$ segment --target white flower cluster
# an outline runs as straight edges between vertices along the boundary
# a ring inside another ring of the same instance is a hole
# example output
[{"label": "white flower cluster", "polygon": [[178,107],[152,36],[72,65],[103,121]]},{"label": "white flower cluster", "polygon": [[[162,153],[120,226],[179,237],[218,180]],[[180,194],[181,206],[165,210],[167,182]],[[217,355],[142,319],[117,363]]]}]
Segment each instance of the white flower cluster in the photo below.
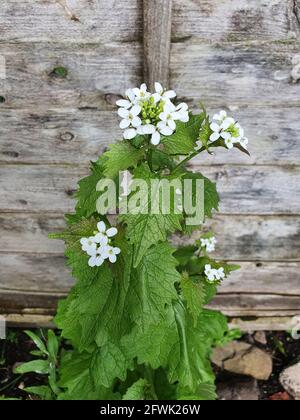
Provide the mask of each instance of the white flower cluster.
[{"label": "white flower cluster", "polygon": [[210,264],[206,264],[205,267],[205,274],[209,282],[213,282],[212,283],[218,280],[222,280],[225,276],[224,269],[225,268],[221,267],[218,269],[213,269]]},{"label": "white flower cluster", "polygon": [[205,248],[208,253],[215,251],[215,246],[217,242],[216,238],[215,237],[212,237],[208,238],[201,238],[200,240],[202,249],[203,248]]},{"label": "white flower cluster", "polygon": [[111,238],[117,234],[118,230],[114,227],[107,229],[105,223],[102,221],[97,224],[97,230],[94,235],[88,238],[82,238],[80,241],[82,248],[90,257],[88,264],[90,267],[101,266],[107,258],[111,263],[115,263],[117,260],[117,256],[122,251],[117,247],[113,247],[111,244]]},{"label": "white flower cluster", "polygon": [[[209,141],[212,143],[216,141],[220,138],[224,139],[225,144],[228,149],[232,149],[235,144],[239,143],[243,148],[247,150],[248,140],[244,135],[244,130],[239,123],[235,121],[232,117],[228,117],[226,111],[222,110],[218,114],[214,114],[212,123],[210,125],[210,129],[212,130],[212,134],[210,136]],[[196,142],[197,146],[196,145],[195,150],[199,150],[202,146],[202,142],[200,140]]]},{"label": "white flower cluster", "polygon": [[213,121],[210,126],[210,127],[213,132],[210,137],[210,141],[213,142],[219,139],[220,137],[224,139],[226,147],[231,150],[235,143],[240,143],[243,148],[247,149],[248,139],[244,135],[244,130],[239,123],[236,122],[232,117],[228,117],[226,111],[222,110],[219,114],[215,114],[213,117]]},{"label": "white flower cluster", "polygon": [[139,135],[151,135],[151,144],[158,145],[161,139],[161,135],[168,136],[172,135],[176,128],[176,121],[189,122],[188,106],[184,103],[180,103],[177,107],[170,101],[177,96],[174,90],[165,90],[160,83],[155,83],[155,93],[148,92],[146,84],[142,84],[140,88],[127,89],[126,94],[126,99],[119,100],[115,103],[119,106],[118,114],[122,119],[120,123],[120,128],[124,130],[123,137],[130,140]]}]

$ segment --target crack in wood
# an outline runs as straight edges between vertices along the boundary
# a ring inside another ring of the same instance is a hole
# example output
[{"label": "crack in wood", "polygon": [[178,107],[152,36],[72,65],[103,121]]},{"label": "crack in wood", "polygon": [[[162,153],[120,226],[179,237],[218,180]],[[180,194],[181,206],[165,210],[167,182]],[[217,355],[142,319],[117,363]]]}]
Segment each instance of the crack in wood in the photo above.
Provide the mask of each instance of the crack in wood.
[{"label": "crack in wood", "polygon": [[63,8],[66,13],[70,18],[70,20],[77,22],[80,22],[80,19],[74,14],[70,8],[67,3],[67,0],[56,0],[57,3]]},{"label": "crack in wood", "polygon": [[293,14],[295,15],[296,19],[297,22],[300,27],[300,5],[299,0],[293,0]]}]

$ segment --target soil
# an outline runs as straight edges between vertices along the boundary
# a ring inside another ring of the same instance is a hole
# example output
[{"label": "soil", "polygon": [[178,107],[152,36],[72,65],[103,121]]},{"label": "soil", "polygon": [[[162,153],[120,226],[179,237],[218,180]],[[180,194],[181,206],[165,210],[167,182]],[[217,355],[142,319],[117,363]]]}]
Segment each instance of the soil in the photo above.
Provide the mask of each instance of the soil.
[{"label": "soil", "polygon": [[26,387],[42,385],[46,383],[46,377],[43,375],[32,374],[20,375],[13,374],[14,367],[21,363],[36,359],[36,357],[30,355],[31,350],[36,350],[34,343],[30,340],[28,336],[18,329],[9,329],[7,332],[7,336],[6,340],[0,340],[0,397],[23,399],[33,399],[22,389]]},{"label": "soil", "polygon": [[[294,399],[284,390],[279,381],[280,373],[286,368],[300,361],[300,349],[299,340],[294,340],[288,332],[265,332],[266,336],[267,344],[262,344],[254,340],[254,335],[246,335],[241,338],[241,341],[247,342],[258,347],[272,355],[273,363],[273,372],[268,381],[258,381],[258,385],[260,393],[260,400],[289,400]],[[245,379],[245,377],[228,373],[223,371],[217,370],[216,373],[217,379],[217,383],[232,383],[236,380]]]},{"label": "soil", "polygon": [[[35,357],[30,355],[31,351],[36,349],[31,340],[20,329],[8,329],[7,340],[0,340],[0,397],[24,399],[33,399],[22,389],[27,386],[35,386],[45,384],[47,378],[42,375],[31,374],[21,375],[15,375],[13,372],[14,367],[20,363],[35,359]],[[285,368],[300,361],[300,348],[299,341],[295,340],[286,332],[266,332],[267,344],[262,344],[255,341],[253,335],[244,335],[241,340],[254,344],[258,347],[272,354],[274,367],[272,375],[268,381],[259,381],[260,399],[265,400],[287,400],[291,399],[279,383],[279,375]],[[237,376],[225,372],[217,371],[217,382],[226,382],[231,383]]]}]

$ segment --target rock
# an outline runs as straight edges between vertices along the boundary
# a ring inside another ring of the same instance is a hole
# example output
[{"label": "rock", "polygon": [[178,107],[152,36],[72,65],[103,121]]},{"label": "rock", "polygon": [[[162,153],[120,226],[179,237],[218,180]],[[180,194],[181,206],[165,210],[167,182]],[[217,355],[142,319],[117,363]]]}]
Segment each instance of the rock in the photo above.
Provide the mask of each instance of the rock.
[{"label": "rock", "polygon": [[279,379],[281,384],[286,391],[297,400],[300,400],[300,362],[284,370],[281,374]]},{"label": "rock", "polygon": [[272,395],[267,399],[271,400],[291,400],[291,398],[287,392],[280,392],[276,393]]},{"label": "rock", "polygon": [[258,400],[260,395],[256,379],[244,378],[246,379],[236,381],[238,380],[233,379],[229,381],[219,383],[217,386],[217,394],[219,400],[247,400],[245,401],[253,400]]},{"label": "rock", "polygon": [[267,343],[266,333],[263,331],[259,331],[254,334],[254,340],[259,343],[263,345],[266,345]]},{"label": "rock", "polygon": [[221,368],[230,372],[243,375],[250,376],[259,380],[265,380],[269,379],[273,368],[272,359],[270,355],[264,351],[259,349],[258,348],[247,343],[236,341],[234,341],[221,348],[217,348],[214,352],[212,358],[212,362]]}]

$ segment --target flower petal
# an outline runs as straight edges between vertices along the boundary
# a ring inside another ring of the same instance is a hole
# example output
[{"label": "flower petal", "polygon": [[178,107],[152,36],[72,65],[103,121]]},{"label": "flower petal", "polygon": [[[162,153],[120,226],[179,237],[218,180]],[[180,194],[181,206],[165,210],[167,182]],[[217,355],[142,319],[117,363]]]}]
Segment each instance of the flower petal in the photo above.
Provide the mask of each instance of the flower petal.
[{"label": "flower petal", "polygon": [[222,122],[221,127],[223,130],[227,130],[231,125],[235,123],[234,119],[230,117],[228,118],[227,118]]},{"label": "flower petal", "polygon": [[166,91],[163,95],[163,97],[165,97],[171,99],[176,97],[177,96],[175,91],[173,90],[168,90],[170,91]]},{"label": "flower petal", "polygon": [[121,253],[121,249],[117,247],[114,247],[113,249],[113,253],[116,255],[120,254]]},{"label": "flower petal", "polygon": [[127,100],[123,99],[116,101],[116,105],[123,108],[127,109],[131,106],[131,102]]},{"label": "flower petal", "polygon": [[160,129],[161,134],[166,135],[164,136],[168,136],[172,135],[174,130],[173,131],[170,127],[166,126]]},{"label": "flower petal", "polygon": [[168,125],[171,130],[174,131],[176,128],[176,124],[174,120],[170,119],[168,121]]},{"label": "flower petal", "polygon": [[117,260],[117,259],[116,255],[113,254],[109,254],[109,259],[111,263],[115,263]]},{"label": "flower petal", "polygon": [[97,228],[99,232],[104,233],[106,230],[106,226],[104,222],[102,221],[101,221],[97,223]]},{"label": "flower petal", "polygon": [[162,85],[158,82],[155,82],[155,89],[156,93],[161,94],[163,93],[163,89]]},{"label": "flower petal", "polygon": [[127,89],[125,95],[126,93],[126,95],[132,103],[133,102],[135,101],[135,95],[132,89]]},{"label": "flower petal", "polygon": [[106,234],[108,237],[112,237],[115,236],[118,232],[117,228],[113,227],[109,228],[106,232]]},{"label": "flower petal", "polygon": [[139,115],[141,111],[141,107],[138,105],[134,105],[131,109],[130,114],[131,112],[131,115],[135,116]]},{"label": "flower petal", "polygon": [[121,129],[123,129],[128,128],[130,124],[130,120],[128,119],[122,119],[119,125]]},{"label": "flower petal", "polygon": [[151,143],[154,145],[158,145],[160,142],[160,135],[156,130],[152,135],[151,139]]},{"label": "flower petal", "polygon": [[134,138],[136,136],[137,132],[134,128],[130,128],[132,129],[128,129],[124,131],[123,136],[124,138],[129,140]]},{"label": "flower petal", "polygon": [[146,134],[153,134],[155,131],[155,126],[151,124],[147,124],[143,126],[143,133]]},{"label": "flower petal", "polygon": [[154,103],[158,103],[161,99],[161,95],[158,93],[154,93],[152,96],[153,100],[154,98]]},{"label": "flower petal", "polygon": [[213,122],[214,123],[211,123],[210,127],[212,131],[217,132],[219,133],[220,129],[220,127],[217,123]]},{"label": "flower petal", "polygon": [[220,135],[219,133],[215,132],[211,134],[210,137],[210,141],[213,142],[219,139]]},{"label": "flower petal", "polygon": [[144,83],[140,86],[140,90],[145,93],[146,93],[147,89],[147,85]]},{"label": "flower petal", "polygon": [[118,110],[118,114],[121,118],[126,119],[127,119],[129,115],[129,111],[127,109],[123,108],[119,108]]},{"label": "flower petal", "polygon": [[137,116],[133,118],[131,122],[132,126],[136,128],[139,127],[142,123],[141,119]]}]

